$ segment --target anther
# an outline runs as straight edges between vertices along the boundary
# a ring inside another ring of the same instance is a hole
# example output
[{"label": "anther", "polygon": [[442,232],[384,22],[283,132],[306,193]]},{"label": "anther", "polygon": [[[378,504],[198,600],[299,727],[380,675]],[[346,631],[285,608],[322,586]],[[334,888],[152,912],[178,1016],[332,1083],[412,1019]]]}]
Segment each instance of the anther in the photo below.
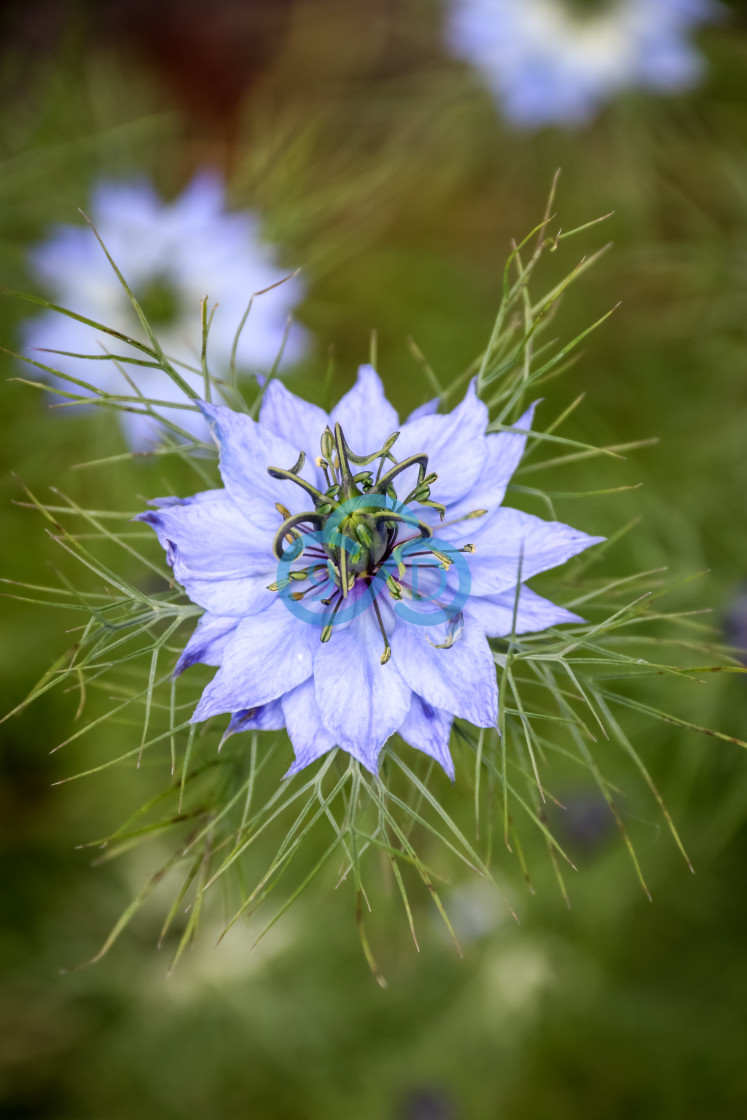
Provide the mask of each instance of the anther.
[{"label": "anther", "polygon": [[402,590],[401,586],[394,577],[394,576],[389,575],[386,580],[386,584],[390,594],[393,599],[398,600],[402,600]]},{"label": "anther", "polygon": [[374,598],[373,605],[377,620],[384,642],[385,648],[380,660],[383,666],[391,659],[391,649],[386,632],[377,601]]},{"label": "anther", "polygon": [[453,560],[445,554],[435,549],[430,549],[430,552],[441,562],[441,566],[447,570],[452,566]]},{"label": "anther", "polygon": [[475,519],[486,515],[489,511],[485,509],[478,509],[458,518],[451,519],[443,523],[444,527],[460,523],[466,520]]},{"label": "anther", "polygon": [[330,620],[323,628],[320,635],[320,641],[325,644],[331,637],[335,621],[336,615],[343,601],[342,597],[340,597],[334,607],[332,613]]}]

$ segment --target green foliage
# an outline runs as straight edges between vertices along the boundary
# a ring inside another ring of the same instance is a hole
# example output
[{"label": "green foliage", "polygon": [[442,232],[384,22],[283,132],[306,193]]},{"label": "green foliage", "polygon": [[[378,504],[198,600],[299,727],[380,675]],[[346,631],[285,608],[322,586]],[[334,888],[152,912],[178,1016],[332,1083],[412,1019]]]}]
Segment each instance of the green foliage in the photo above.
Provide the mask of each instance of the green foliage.
[{"label": "green foliage", "polygon": [[[566,870],[576,867],[548,814],[568,779],[594,784],[616,822],[644,892],[644,870],[622,808],[619,785],[639,776],[684,856],[684,848],[639,747],[644,720],[664,722],[747,744],[661,707],[654,685],[664,677],[689,680],[714,672],[746,672],[695,612],[665,605],[677,592],[657,571],[611,574],[618,538],[641,530],[626,524],[606,543],[552,575],[553,597],[591,617],[584,624],[492,641],[500,689],[499,727],[479,732],[457,720],[452,741],[458,765],[454,790],[433,773],[433,764],[394,739],[386,748],[379,777],[373,778],[339,751],[289,781],[280,778],[290,756],[286,733],[243,733],[223,743],[215,719],[199,727],[188,723],[204,668],[175,683],[170,674],[187,633],[200,613],[175,586],[147,530],[129,524],[136,510],[87,509],[54,487],[52,503],[28,491],[28,502],[47,520],[52,541],[87,570],[86,580],[60,572],[61,586],[19,585],[15,597],[82,616],[74,646],[59,658],[11,715],[55,689],[77,690],[79,727],[60,747],[92,734],[102,745],[102,761],[62,780],[84,779],[110,769],[149,768],[156,790],[127,820],[95,843],[107,861],[149,841],[164,856],[118,921],[94,960],[102,956],[165,878],[175,889],[158,941],[172,943],[174,965],[195,935],[207,899],[220,893],[226,915],[222,937],[240,920],[253,919],[252,943],[256,945],[318,876],[352,890],[363,952],[379,982],[385,984],[369,942],[364,913],[388,907],[391,888],[398,895],[416,947],[419,943],[412,892],[426,892],[460,951],[442,884],[474,874],[491,883],[512,915],[510,856],[526,879],[543,851],[566,902]],[[544,220],[512,252],[505,267],[500,305],[487,346],[465,370],[443,385],[414,343],[413,356],[443,402],[452,401],[473,375],[491,413],[490,431],[508,429],[532,399],[571,365],[576,348],[610,313],[566,343],[548,335],[562,297],[600,255],[582,258],[565,278],[538,292],[543,261],[596,223],[557,233],[553,189]],[[510,502],[528,500],[556,520],[556,502],[617,494],[630,485],[555,492],[524,484],[531,474],[581,463],[585,478],[598,458],[615,461],[639,443],[598,447],[562,433],[579,397],[544,428],[530,433],[527,453],[512,485]],[[144,331],[145,343],[84,319],[88,326],[136,349],[140,357],[110,354],[135,392],[110,394],[31,358],[23,361],[67,379],[72,389],[56,391],[68,402],[147,411],[153,417],[172,402],[144,399],[126,366],[162,369],[186,395],[182,408],[195,408],[194,394],[158,341],[134,295],[110,258]],[[174,460],[196,472],[201,484],[217,483],[215,452],[169,421],[156,456],[165,470]],[[233,367],[223,380],[208,370],[206,355],[211,316],[202,301],[204,394],[255,414],[264,389],[238,384]],[[108,728],[124,725],[130,746],[112,758],[105,753]],[[116,470],[126,456],[117,454],[86,465]],[[251,322],[251,302],[235,338]],[[54,306],[37,297],[24,297],[48,309]]]}]

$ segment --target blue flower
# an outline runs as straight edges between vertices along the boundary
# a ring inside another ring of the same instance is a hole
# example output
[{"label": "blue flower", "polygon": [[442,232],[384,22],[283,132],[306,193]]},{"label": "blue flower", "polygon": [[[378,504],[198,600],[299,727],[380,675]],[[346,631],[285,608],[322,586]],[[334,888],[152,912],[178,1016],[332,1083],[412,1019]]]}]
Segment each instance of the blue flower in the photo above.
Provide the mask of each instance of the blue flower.
[{"label": "blue flower", "polygon": [[[271,247],[262,241],[258,219],[250,213],[227,213],[224,187],[217,173],[202,172],[173,202],[164,202],[146,181],[102,182],[93,193],[89,214],[105,245],[146,313],[166,355],[200,370],[202,338],[199,303],[207,295],[210,307],[218,303],[208,339],[208,365],[225,371],[229,365],[234,335],[252,294],[280,281],[284,274]],[[51,301],[141,341],[146,341],[128,298],[91,231],[83,226],[60,225],[31,253],[30,264],[42,290]],[[238,370],[267,371],[278,355],[289,312],[302,296],[300,285],[294,278],[255,299],[237,350]],[[24,351],[42,348],[79,353],[129,352],[134,358],[143,356],[102,333],[92,339],[90,327],[49,310],[25,324]],[[60,370],[114,394],[135,395],[113,362],[60,357],[51,359]],[[164,372],[133,366],[128,372],[145,398],[185,402],[184,394]],[[157,440],[160,426],[142,412],[122,412],[121,416],[130,445],[140,450]],[[206,424],[198,412],[165,408],[157,411],[199,438],[207,438]],[[292,328],[284,355],[291,360],[300,356],[304,343],[303,331]],[[185,379],[200,393],[203,385],[202,373],[188,373],[178,366]],[[31,352],[32,357],[49,362],[49,356]],[[70,390],[71,384],[59,378],[59,387]]]},{"label": "blue flower", "polygon": [[701,22],[718,18],[723,10],[714,0],[611,0],[590,13],[579,14],[567,0],[454,0],[447,32],[453,50],[481,70],[508,120],[518,127],[533,128],[548,124],[581,125],[590,119],[604,101],[629,88],[640,87],[662,92],[676,91],[695,84],[702,72],[702,58],[686,38],[688,31]]},{"label": "blue flower", "polygon": [[258,421],[219,405],[201,405],[219,449],[223,487],[182,499],[157,499],[138,519],[152,525],[187,596],[206,610],[176,665],[176,673],[197,662],[220,667],[192,715],[193,723],[230,712],[229,731],[287,728],[295,753],[294,773],[338,745],[375,774],[383,745],[395,733],[437,761],[452,778],[454,769],[448,745],[454,717],[483,728],[496,725],[498,701],[496,665],[488,639],[581,620],[518,582],[560,564],[602,539],[501,505],[507,485],[522,456],[534,406],[507,432],[486,434],[487,409],[471,385],[464,400],[449,414],[437,414],[435,400],[417,410],[401,425],[372,366],[362,366],[355,385],[328,415],[273,380],[266,386]]}]

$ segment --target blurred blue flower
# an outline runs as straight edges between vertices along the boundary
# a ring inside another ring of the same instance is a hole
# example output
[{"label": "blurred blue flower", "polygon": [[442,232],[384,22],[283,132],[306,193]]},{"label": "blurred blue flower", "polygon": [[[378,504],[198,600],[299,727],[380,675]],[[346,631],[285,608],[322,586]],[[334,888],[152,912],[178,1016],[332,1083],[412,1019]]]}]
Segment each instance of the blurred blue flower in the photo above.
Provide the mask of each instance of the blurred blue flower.
[{"label": "blurred blue flower", "polygon": [[[225,712],[232,715],[228,731],[287,728],[296,756],[291,774],[338,745],[375,774],[381,748],[394,732],[455,774],[447,743],[455,716],[481,727],[494,726],[497,716],[496,664],[487,638],[532,631],[581,620],[518,582],[560,564],[601,539],[500,505],[523,452],[534,406],[517,422],[518,431],[486,434],[488,411],[471,386],[464,400],[449,414],[437,414],[434,400],[400,423],[372,366],[362,366],[354,386],[328,415],[273,380],[266,386],[258,422],[223,406],[201,405],[219,449],[223,488],[180,499],[157,499],[138,519],[152,525],[187,596],[206,610],[177,664],[176,673],[197,662],[220,666],[191,717],[194,723]],[[468,565],[469,593],[456,602],[465,575],[459,564]]]},{"label": "blurred blue flower", "polygon": [[[167,357],[200,369],[202,337],[200,303],[208,295],[210,308],[218,303],[208,339],[208,365],[219,378],[227,375],[235,332],[252,294],[280,281],[284,274],[271,247],[261,240],[258,218],[248,212],[227,213],[224,185],[217,173],[203,172],[172,202],[164,202],[146,180],[101,183],[93,193],[89,214],[103,241],[143,309]],[[92,232],[84,226],[57,225],[48,240],[31,250],[30,265],[46,298],[140,341],[147,341],[128,298]],[[39,354],[36,347],[78,353],[126,352],[137,358],[143,355],[75,320],[49,310],[24,325],[24,350],[31,356],[109,392],[133,396],[133,390],[113,362]],[[293,278],[255,300],[237,350],[237,368],[246,371],[269,370],[278,354],[289,313],[302,296],[301,285]],[[164,372],[132,366],[127,371],[146,398],[186,402],[183,393]],[[128,441],[138,450],[158,439],[159,425],[142,413],[121,411]],[[198,412],[165,408],[157,411],[199,438],[207,438],[206,424]],[[304,347],[304,332],[294,326],[286,344],[285,357],[293,361]],[[203,377],[176,365],[186,380],[202,393]],[[78,390],[68,382],[57,378],[59,388]]]},{"label": "blurred blue flower", "polygon": [[701,56],[687,40],[687,33],[699,23],[718,18],[724,9],[712,0],[608,0],[583,13],[569,0],[454,0],[446,31],[453,50],[480,69],[509,121],[518,127],[530,129],[549,124],[581,125],[590,119],[602,103],[626,88],[640,87],[666,93],[689,87],[701,77],[703,66]]}]

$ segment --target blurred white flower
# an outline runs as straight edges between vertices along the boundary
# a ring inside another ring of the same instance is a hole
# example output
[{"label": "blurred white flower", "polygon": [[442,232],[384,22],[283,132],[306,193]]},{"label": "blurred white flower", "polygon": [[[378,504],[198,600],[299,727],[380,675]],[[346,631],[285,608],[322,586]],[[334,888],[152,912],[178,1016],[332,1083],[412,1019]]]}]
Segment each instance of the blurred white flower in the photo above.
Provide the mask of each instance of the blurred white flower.
[{"label": "blurred white flower", "polygon": [[592,117],[600,104],[626,88],[639,87],[665,93],[687,88],[697,82],[703,71],[703,59],[687,39],[687,32],[699,23],[718,18],[723,10],[714,0],[608,0],[585,12],[567,0],[454,0],[447,32],[453,50],[481,70],[508,120],[519,127],[532,128],[548,124],[581,125]]},{"label": "blurred white flower", "polygon": [[[208,309],[218,304],[209,333],[207,355],[211,374],[227,377],[234,336],[252,294],[278,282],[288,273],[277,262],[273,248],[261,240],[258,217],[246,212],[227,213],[224,184],[216,173],[202,172],[173,202],[164,202],[147,181],[103,182],[94,190],[88,213],[103,241],[148,318],[163,349],[171,359],[201,368],[201,300],[208,295]],[[48,239],[31,251],[31,267],[47,299],[141,341],[147,341],[125,292],[90,228],[59,224]],[[40,354],[37,347],[86,354],[119,353],[142,358],[135,350],[75,320],[47,310],[24,326],[24,353],[109,392],[132,396],[132,389],[114,362]],[[267,372],[278,355],[290,310],[302,299],[301,284],[294,278],[255,299],[236,352],[239,371]],[[185,402],[184,394],[163,371],[126,366],[127,371],[145,398]],[[143,413],[122,411],[121,416],[129,443],[138,450],[153,444],[158,437],[160,425]],[[205,421],[199,412],[164,408],[157,411],[196,436],[209,439]],[[297,360],[306,344],[303,330],[293,325],[284,350],[284,361]],[[177,363],[178,372],[202,395],[203,375],[186,371]],[[69,382],[57,378],[60,387],[77,391]]]}]

